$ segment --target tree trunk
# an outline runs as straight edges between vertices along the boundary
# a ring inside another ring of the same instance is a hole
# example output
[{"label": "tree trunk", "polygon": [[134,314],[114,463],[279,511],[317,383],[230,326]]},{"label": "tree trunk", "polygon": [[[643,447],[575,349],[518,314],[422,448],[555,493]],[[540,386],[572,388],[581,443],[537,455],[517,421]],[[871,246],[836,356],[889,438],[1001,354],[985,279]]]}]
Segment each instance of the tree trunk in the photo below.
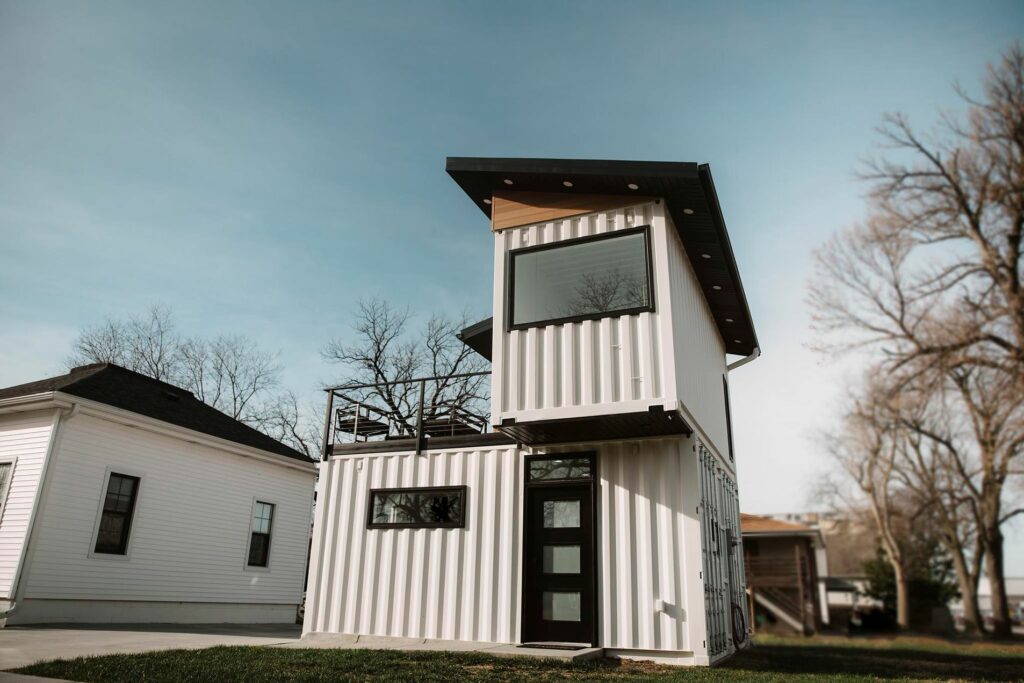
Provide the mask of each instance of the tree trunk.
[{"label": "tree trunk", "polygon": [[[969,567],[962,547],[957,540],[950,542],[947,538],[944,544],[951,558],[958,582],[958,587],[962,597],[963,609],[964,630],[967,635],[979,635],[983,632],[981,616],[978,603],[978,572]],[[976,570],[978,560],[974,559]]]},{"label": "tree trunk", "polygon": [[989,531],[989,537],[990,541],[986,548],[985,555],[986,573],[990,583],[992,613],[994,622],[993,635],[998,638],[1012,638],[1012,625],[1010,619],[1004,572],[1003,537],[1000,529],[997,524],[994,529]]},{"label": "tree trunk", "polygon": [[897,622],[900,629],[905,630],[909,629],[910,625],[910,611],[909,588],[909,582],[903,567],[894,565],[896,591],[897,611]]},{"label": "tree trunk", "polygon": [[958,586],[962,597],[963,609],[964,630],[967,635],[979,635],[983,632],[981,616],[978,603],[978,587],[976,577],[972,577],[966,565],[966,561],[960,553],[951,553],[952,559],[958,582]]}]

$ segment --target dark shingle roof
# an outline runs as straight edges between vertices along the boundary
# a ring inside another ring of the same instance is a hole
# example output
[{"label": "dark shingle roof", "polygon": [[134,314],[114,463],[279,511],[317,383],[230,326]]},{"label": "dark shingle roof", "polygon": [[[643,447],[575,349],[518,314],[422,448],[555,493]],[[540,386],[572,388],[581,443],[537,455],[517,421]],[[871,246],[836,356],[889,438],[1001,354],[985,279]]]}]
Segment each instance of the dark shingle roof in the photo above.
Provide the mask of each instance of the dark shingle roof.
[{"label": "dark shingle roof", "polygon": [[74,368],[67,374],[11,387],[0,389],[0,399],[56,391],[91,400],[243,445],[311,463],[305,455],[200,401],[189,391],[110,363],[99,363]]}]

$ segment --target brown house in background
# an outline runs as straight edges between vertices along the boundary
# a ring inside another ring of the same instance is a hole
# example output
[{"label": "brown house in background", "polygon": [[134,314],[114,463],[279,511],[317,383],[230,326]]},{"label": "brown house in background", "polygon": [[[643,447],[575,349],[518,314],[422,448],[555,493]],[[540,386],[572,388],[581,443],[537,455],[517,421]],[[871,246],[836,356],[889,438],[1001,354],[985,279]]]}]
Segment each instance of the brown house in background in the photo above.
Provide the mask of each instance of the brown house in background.
[{"label": "brown house in background", "polygon": [[741,526],[748,592],[748,612],[753,628],[812,634],[829,622],[827,595],[825,582],[828,572],[824,538],[818,529],[805,524],[785,521],[757,515],[741,514]]}]

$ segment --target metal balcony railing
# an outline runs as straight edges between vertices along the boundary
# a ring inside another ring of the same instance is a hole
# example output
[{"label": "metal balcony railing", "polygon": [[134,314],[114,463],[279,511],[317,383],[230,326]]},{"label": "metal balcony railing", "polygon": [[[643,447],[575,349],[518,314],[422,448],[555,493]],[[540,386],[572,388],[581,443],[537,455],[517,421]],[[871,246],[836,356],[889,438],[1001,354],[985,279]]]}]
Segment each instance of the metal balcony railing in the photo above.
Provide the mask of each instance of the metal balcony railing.
[{"label": "metal balcony railing", "polygon": [[327,458],[333,444],[405,439],[414,439],[416,452],[421,453],[429,438],[485,433],[491,429],[487,413],[489,394],[486,390],[484,378],[491,372],[474,372],[377,383],[351,384],[328,388],[328,405],[325,418],[322,457]]}]

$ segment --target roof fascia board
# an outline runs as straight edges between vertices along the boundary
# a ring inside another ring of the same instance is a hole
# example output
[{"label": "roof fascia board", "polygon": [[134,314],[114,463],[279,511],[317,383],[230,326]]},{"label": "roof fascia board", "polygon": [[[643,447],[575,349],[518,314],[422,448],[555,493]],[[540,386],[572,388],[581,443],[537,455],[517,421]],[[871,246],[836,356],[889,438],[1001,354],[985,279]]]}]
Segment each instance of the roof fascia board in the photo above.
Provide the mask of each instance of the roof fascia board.
[{"label": "roof fascia board", "polygon": [[289,468],[311,473],[317,471],[317,464],[312,460],[307,464],[298,460],[241,444],[145,416],[89,399],[59,392],[52,393],[69,404],[78,404],[82,413],[124,425],[183,440],[238,455]]},{"label": "roof fascia board", "polygon": [[760,347],[746,295],[724,219],[717,193],[711,173],[710,164],[701,164],[698,169],[701,182],[712,213],[712,221],[714,225],[724,252],[731,277],[735,278],[737,294],[747,318],[750,322],[753,339],[753,347],[760,353]]},{"label": "roof fascia board", "polygon": [[0,399],[0,414],[4,414],[58,408],[68,408],[72,406],[72,402],[52,391]]}]

